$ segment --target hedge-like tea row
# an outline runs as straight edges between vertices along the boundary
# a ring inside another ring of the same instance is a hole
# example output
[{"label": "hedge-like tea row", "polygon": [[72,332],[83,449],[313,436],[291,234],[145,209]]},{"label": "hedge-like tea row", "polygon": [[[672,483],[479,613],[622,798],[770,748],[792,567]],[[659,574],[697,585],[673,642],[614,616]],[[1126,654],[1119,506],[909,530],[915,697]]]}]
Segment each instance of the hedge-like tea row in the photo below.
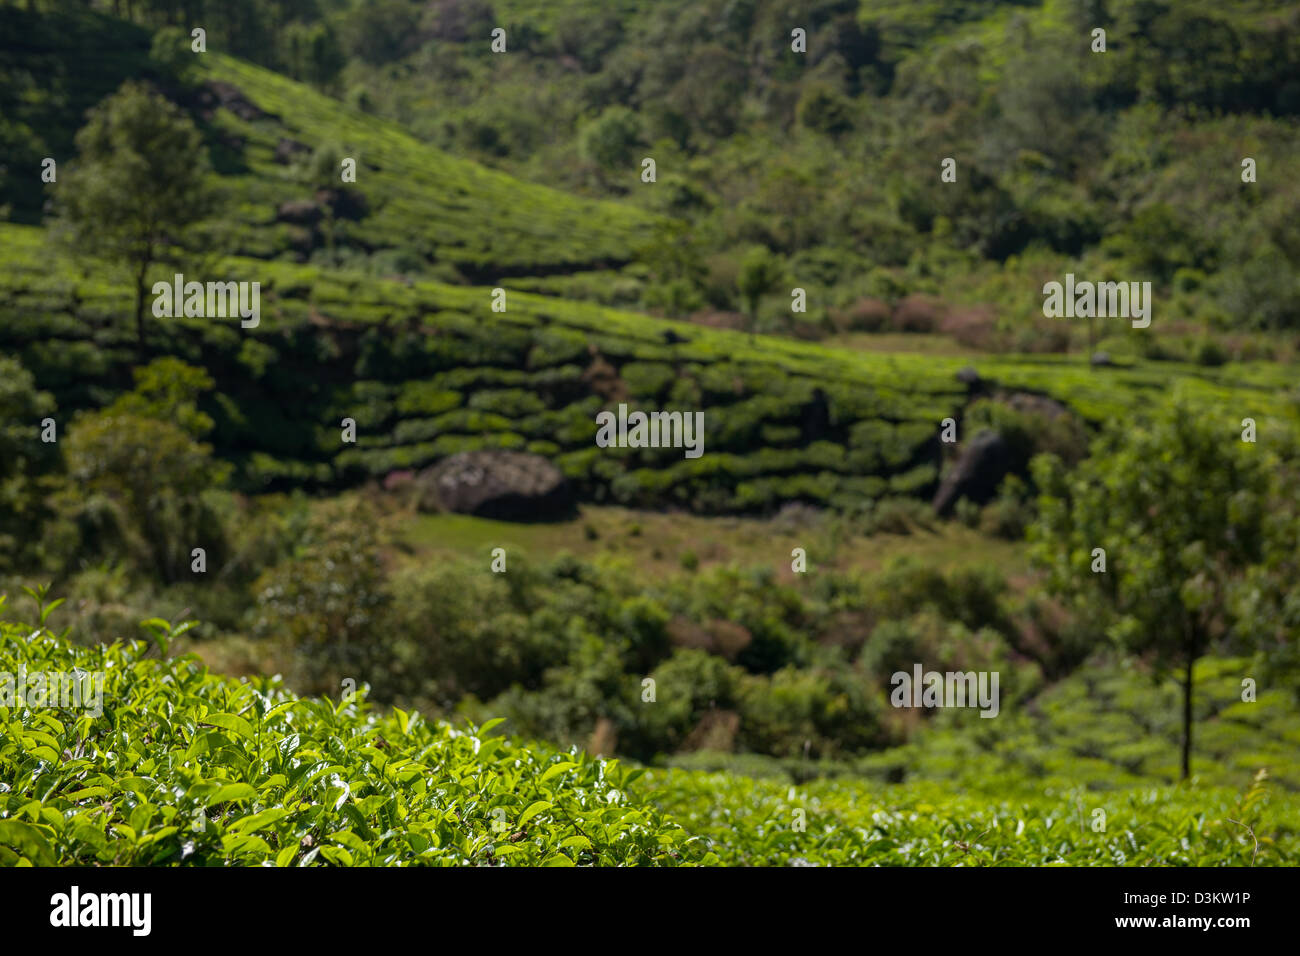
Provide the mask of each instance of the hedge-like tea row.
[{"label": "hedge-like tea row", "polygon": [[[136,641],[84,648],[41,627],[0,621],[0,865],[802,865],[1288,865],[1299,853],[1295,794],[1262,781],[1240,790],[1221,786],[1164,787],[1136,779],[1128,789],[1063,787],[999,765],[984,771],[968,753],[961,787],[928,781],[897,787],[845,777],[797,785],[730,772],[643,771],[576,752],[565,754],[487,734],[496,722],[460,731],[399,710],[380,715],[365,703],[292,698],[270,678],[237,681],[212,675],[191,656],[165,658],[167,641],[183,630],[152,620],[156,643]],[[102,695],[50,700],[36,685],[52,686],[51,675],[102,675]]]},{"label": "hedge-like tea row", "polygon": [[[218,384],[206,407],[218,426],[211,438],[219,454],[236,462],[241,487],[340,486],[428,465],[455,452],[483,448],[525,449],[553,459],[587,499],[645,507],[683,505],[703,512],[764,511],[793,498],[837,506],[889,494],[927,494],[938,476],[940,421],[960,416],[969,392],[954,376],[966,359],[844,352],[805,343],[718,330],[507,290],[507,312],[491,312],[491,290],[424,282],[411,284],[282,263],[235,259],[222,264],[228,275],[262,283],[262,318],[253,330],[223,319],[149,320],[150,354],[169,353],[208,369]],[[0,350],[14,351],[58,401],[61,414],[104,403],[130,384],[129,368],[136,359],[128,295],[103,276],[50,254],[34,228],[0,226],[13,255],[0,284]],[[1204,370],[1146,366],[1093,371],[1071,360],[997,357],[976,364],[987,379],[1056,396],[1093,423],[1135,413],[1174,383],[1231,425],[1252,416],[1266,435],[1296,421],[1296,405],[1278,373],[1252,366]],[[681,449],[597,449],[595,414],[622,402],[633,408],[705,412],[704,457],[686,460]],[[340,424],[347,417],[357,422],[357,443],[343,443]]]},{"label": "hedge-like tea row", "polygon": [[734,773],[703,773],[677,770],[652,773],[659,804],[693,833],[706,838],[723,865],[986,866],[1239,866],[1294,865],[1300,855],[1300,837],[1294,824],[1296,796],[1259,786],[1245,788],[1143,786],[1098,792],[1079,786],[1047,789],[991,773],[984,776],[982,789],[972,791],[929,782],[895,786],[871,784],[849,778],[816,780],[797,786],[771,779],[754,779]]},{"label": "hedge-like tea row", "polygon": [[[710,859],[701,844],[628,789],[642,773],[614,762],[519,745],[487,733],[493,724],[459,730],[398,710],[379,716],[366,703],[294,698],[267,677],[238,682],[210,674],[191,656],[160,660],[154,644],[138,641],[88,648],[75,645],[43,628],[0,622],[0,672],[14,679],[6,695],[0,683],[0,865],[543,865],[678,865]],[[87,695],[51,701],[35,695],[36,676],[91,674]],[[101,714],[93,692],[96,674],[104,676]],[[164,646],[171,629],[156,620],[152,624]]]}]

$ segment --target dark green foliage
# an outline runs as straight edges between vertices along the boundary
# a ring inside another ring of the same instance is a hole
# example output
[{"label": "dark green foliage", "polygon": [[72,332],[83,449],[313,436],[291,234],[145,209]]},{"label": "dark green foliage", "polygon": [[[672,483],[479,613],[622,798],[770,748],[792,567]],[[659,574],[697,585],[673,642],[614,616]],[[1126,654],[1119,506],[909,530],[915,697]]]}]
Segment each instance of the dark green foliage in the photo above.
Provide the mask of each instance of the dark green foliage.
[{"label": "dark green foliage", "polygon": [[122,268],[133,284],[136,345],[144,355],[145,343],[144,307],[150,271],[157,262],[176,262],[185,244],[193,241],[194,226],[214,209],[215,198],[207,177],[208,161],[195,125],[169,102],[136,82],[128,82],[92,110],[86,125],[76,134],[77,159],[66,167],[56,201],[58,234],[78,256],[104,259]]},{"label": "dark green foliage", "polygon": [[[167,585],[193,574],[194,549],[202,549],[215,567],[223,559],[224,533],[208,497],[225,482],[229,465],[213,459],[211,446],[199,441],[212,427],[212,419],[197,410],[197,397],[213,383],[205,373],[172,359],[161,359],[136,371],[136,389],[99,412],[81,414],[72,421],[67,440],[68,486],[60,490],[66,512],[83,530],[74,552],[63,556],[66,562],[79,564],[103,550],[116,557],[130,557]],[[116,515],[105,527],[101,514],[105,507]]]},{"label": "dark green foliage", "polygon": [[43,436],[49,425],[55,426],[49,437],[57,439],[59,424],[55,416],[55,403],[50,395],[35,388],[32,375],[15,359],[0,355],[0,571],[9,572],[37,563],[44,527],[53,515],[51,497],[58,486],[58,477],[63,465],[57,441],[44,441]]},{"label": "dark green foliage", "polygon": [[[1101,452],[1068,475],[1053,455],[1036,460],[1035,476],[1042,493],[1035,553],[1049,574],[1048,588],[1065,598],[1096,629],[1135,653],[1150,654],[1160,667],[1184,669],[1183,777],[1190,773],[1194,663],[1229,634],[1242,641],[1229,597],[1242,579],[1265,561],[1271,456],[1230,429],[1200,420],[1190,408],[1173,403],[1150,421],[1111,430]],[[1097,548],[1103,549],[1104,572],[1099,571]]]},{"label": "dark green foliage", "polygon": [[581,130],[580,148],[582,155],[616,180],[621,179],[630,183],[639,169],[635,152],[641,141],[640,125],[635,114],[625,107],[612,106],[608,108]]}]

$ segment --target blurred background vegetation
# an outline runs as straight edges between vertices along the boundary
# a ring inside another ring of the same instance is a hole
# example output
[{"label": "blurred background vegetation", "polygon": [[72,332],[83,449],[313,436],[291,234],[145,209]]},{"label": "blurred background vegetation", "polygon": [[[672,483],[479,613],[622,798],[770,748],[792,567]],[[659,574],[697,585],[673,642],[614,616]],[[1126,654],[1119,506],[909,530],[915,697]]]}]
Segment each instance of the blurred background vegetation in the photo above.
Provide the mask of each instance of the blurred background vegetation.
[{"label": "blurred background vegetation", "polygon": [[[782,776],[964,781],[975,763],[990,777],[1116,788],[1192,774],[1244,789],[1265,766],[1278,787],[1300,788],[1296,333],[1300,325],[1300,3],[1135,0],[1012,2],[609,2],[262,0],[76,3],[0,3],[0,592],[48,580],[67,601],[51,619],[85,642],[118,640],[148,617],[201,619],[185,644],[229,674],[284,673],[298,691],[337,694],[345,678],[370,684],[376,700],[478,719],[503,715],[514,733],[660,763]],[[556,526],[515,526],[423,508],[413,473],[458,451],[524,450],[553,460],[579,493],[581,517]],[[262,283],[262,325],[141,314],[141,280],[170,279],[173,268]],[[594,448],[594,412],[615,402],[707,410],[706,455]],[[1065,273],[1155,285],[1152,328],[1110,320],[1095,330],[1041,317],[1041,284]],[[998,670],[1003,716],[889,709],[888,675],[918,662],[937,670]],[[973,436],[993,432],[1006,444],[1009,465],[995,493],[938,517],[928,502]],[[960,449],[936,441],[944,417],[961,423]],[[508,548],[508,573],[488,571],[491,548]],[[508,312],[488,311],[494,285],[508,289]],[[1107,549],[1108,575],[1091,573],[1092,547]],[[357,183],[339,182],[341,158],[357,159]],[[38,182],[45,156],[59,160],[57,182]],[[501,26],[510,52],[492,55],[488,33]],[[191,28],[206,29],[208,53],[190,53]],[[358,443],[339,442],[342,418],[356,419]],[[1090,52],[1092,28],[1107,30],[1107,53]],[[793,287],[807,290],[808,312],[790,312]],[[807,550],[809,573],[791,572],[793,548]],[[793,28],[807,30],[807,54],[790,51]],[[1258,443],[1240,441],[1244,417],[1259,424]],[[957,183],[939,182],[944,158],[956,159]],[[656,159],[657,182],[641,182],[642,158]],[[1244,157],[1257,161],[1258,182],[1241,182]],[[58,442],[39,441],[43,420],[56,421]],[[1185,764],[1186,708],[1197,729]],[[157,141],[172,149],[145,173]]]}]

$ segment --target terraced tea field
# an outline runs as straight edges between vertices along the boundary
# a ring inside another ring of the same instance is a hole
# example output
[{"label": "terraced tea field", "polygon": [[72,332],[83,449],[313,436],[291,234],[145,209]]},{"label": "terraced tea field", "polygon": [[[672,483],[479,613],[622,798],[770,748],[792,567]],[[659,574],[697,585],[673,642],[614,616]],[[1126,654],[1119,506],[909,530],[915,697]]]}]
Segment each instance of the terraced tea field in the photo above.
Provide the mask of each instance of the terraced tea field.
[{"label": "terraced tea field", "polygon": [[286,138],[309,151],[321,146],[338,148],[340,156],[357,158],[357,181],[347,192],[364,198],[366,213],[359,221],[335,223],[354,242],[373,252],[395,249],[452,265],[483,282],[499,277],[594,268],[626,262],[649,235],[655,220],[631,206],[586,200],[514,178],[432,148],[393,123],[362,113],[272,72],[214,52],[203,59],[204,79],[233,85],[254,109],[219,109],[212,123],[221,136],[239,147],[237,161],[222,180],[238,213],[239,252],[256,257],[278,256],[293,248],[295,225],[275,221],[275,211],[284,201],[311,199],[310,185],[294,181],[286,163],[276,160],[276,148]]},{"label": "terraced tea field", "polygon": [[[262,282],[263,319],[247,331],[231,320],[174,319],[151,323],[152,347],[206,367],[218,383],[211,405],[216,450],[238,464],[240,486],[252,490],[290,487],[341,487],[403,469],[418,469],[452,453],[479,448],[522,449],[549,457],[573,480],[584,500],[635,507],[678,506],[701,513],[762,512],[785,500],[844,507],[889,495],[927,494],[940,475],[939,423],[960,416],[971,392],[954,375],[970,361],[957,356],[848,352],[781,338],[757,337],[509,290],[505,313],[492,312],[490,289],[423,282],[407,283],[280,262],[230,259],[220,273]],[[0,225],[11,263],[0,288],[0,348],[13,350],[66,412],[103,403],[126,386],[135,346],[118,318],[128,306],[125,290],[100,273],[79,277],[79,267],[46,251],[38,230]],[[996,357],[975,363],[988,383],[1051,395],[1094,423],[1139,411],[1154,396],[1176,390],[1231,428],[1252,416],[1265,436],[1278,436],[1297,422],[1297,407],[1281,366],[1230,366],[1214,370],[1146,364],[1093,371],[1066,358]],[[645,409],[703,410],[706,456],[687,460],[680,449],[599,449],[595,443],[597,411],[623,402]],[[357,423],[357,443],[344,444],[339,426],[346,417]]]}]

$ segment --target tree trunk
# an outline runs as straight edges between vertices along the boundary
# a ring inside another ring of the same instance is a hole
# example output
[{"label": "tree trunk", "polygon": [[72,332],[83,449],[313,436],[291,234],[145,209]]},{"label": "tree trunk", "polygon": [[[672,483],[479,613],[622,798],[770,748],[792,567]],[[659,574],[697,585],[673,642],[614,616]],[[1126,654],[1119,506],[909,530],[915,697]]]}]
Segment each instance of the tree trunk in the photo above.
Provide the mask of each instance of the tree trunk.
[{"label": "tree trunk", "polygon": [[139,264],[137,271],[136,278],[135,323],[137,339],[137,354],[140,364],[144,364],[146,352],[146,339],[144,313],[145,304],[147,271],[152,260],[151,249],[149,254]]},{"label": "tree trunk", "polygon": [[1193,667],[1196,657],[1195,651],[1189,647],[1186,656],[1186,666],[1183,693],[1183,729],[1181,771],[1181,779],[1186,780],[1190,775],[1190,764],[1192,741],[1193,715],[1192,707],[1193,695]]},{"label": "tree trunk", "polygon": [[145,289],[142,281],[137,282],[135,316],[135,323],[137,339],[137,350],[139,357],[143,362],[145,351],[145,333],[143,312]]}]

